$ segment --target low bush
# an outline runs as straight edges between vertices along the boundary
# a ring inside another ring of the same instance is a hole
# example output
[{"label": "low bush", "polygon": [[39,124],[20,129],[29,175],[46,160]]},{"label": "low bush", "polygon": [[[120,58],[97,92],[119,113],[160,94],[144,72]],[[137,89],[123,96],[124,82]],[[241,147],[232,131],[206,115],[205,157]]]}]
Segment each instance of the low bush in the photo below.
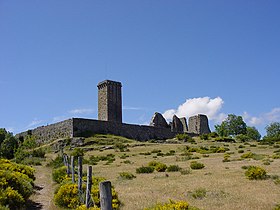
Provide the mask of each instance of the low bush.
[{"label": "low bush", "polygon": [[219,136],[216,132],[212,132],[208,134],[210,136],[208,137],[215,138]]},{"label": "low bush", "polygon": [[180,140],[185,142],[194,143],[195,141],[192,137],[186,134],[177,134],[176,137],[177,140]]},{"label": "low bush", "polygon": [[167,172],[176,172],[181,170],[181,168],[177,165],[171,165],[167,167]]},{"label": "low bush", "polygon": [[230,162],[230,158],[229,160],[230,157],[230,154],[226,153],[225,152],[223,162]]},{"label": "low bush", "polygon": [[120,152],[124,152],[129,151],[126,144],[120,143],[115,143],[114,148],[116,149],[114,150],[119,150]]},{"label": "low bush", "polygon": [[201,136],[200,134],[200,139],[203,140],[208,140],[209,139],[209,135],[207,134],[202,134]]},{"label": "low bush", "polygon": [[76,158],[80,156],[84,156],[84,152],[83,149],[79,148],[75,148],[71,153],[70,156],[74,156]]},{"label": "low bush", "polygon": [[243,153],[245,154],[241,155],[241,158],[246,158],[244,159],[249,158],[253,158],[253,155],[255,155],[251,152],[247,152],[249,153]]},{"label": "low bush", "polygon": [[129,172],[122,172],[119,174],[119,178],[128,180],[132,180],[132,179],[136,178],[136,176]]},{"label": "low bush", "polygon": [[152,161],[148,163],[149,168],[150,167],[153,167],[156,171],[161,172],[165,172],[166,168],[167,170],[167,165],[163,163],[155,161]]},{"label": "low bush", "polygon": [[153,173],[154,171],[154,167],[150,166],[143,166],[141,167],[140,167],[136,169],[136,173],[139,173],[137,174],[142,173]]},{"label": "low bush", "polygon": [[23,208],[27,200],[33,192],[33,188],[34,184],[33,182],[35,179],[34,173],[34,169],[28,166],[20,165],[22,164],[17,164],[5,159],[0,159],[0,208],[4,210],[5,209],[19,209]]},{"label": "low bush", "polygon": [[204,168],[206,166],[204,164],[196,161],[192,161],[190,164],[190,168],[194,170],[196,170]]},{"label": "low bush", "polygon": [[245,154],[241,155],[241,158],[248,159],[246,158],[251,158],[255,160],[261,160],[265,158],[265,155],[253,153],[251,152],[247,152],[249,153],[243,153]]},{"label": "low bush", "polygon": [[46,165],[49,167],[58,168],[63,166],[64,165],[63,161],[63,157],[59,155],[60,156],[58,156],[53,160],[52,160]]},{"label": "low bush", "polygon": [[61,166],[63,167],[60,167],[56,169],[54,169],[52,173],[52,177],[55,182],[60,183],[65,179],[67,178],[67,167],[65,166]]},{"label": "low bush", "polygon": [[198,188],[200,189],[197,189],[193,192],[191,194],[192,197],[196,199],[204,199],[202,198],[206,197],[206,193],[207,193],[206,189],[202,188]]},{"label": "low bush", "polygon": [[167,168],[167,165],[163,163],[160,163],[155,166],[155,170],[159,172],[165,172]]},{"label": "low bush", "polygon": [[235,143],[235,140],[233,138],[227,137],[217,137],[216,136],[215,141],[220,142],[230,142]]},{"label": "low bush", "polygon": [[128,155],[124,153],[125,154],[120,155],[120,159],[125,159],[130,156]]},{"label": "low bush", "polygon": [[180,171],[181,175],[187,175],[191,173],[191,170],[189,169],[181,169]]},{"label": "low bush", "polygon": [[143,209],[145,210],[187,210],[189,209],[189,205],[188,202],[184,201],[177,201],[169,200],[169,202],[168,203],[158,204],[157,203],[154,207],[148,208]]},{"label": "low bush", "polygon": [[[71,209],[84,209],[83,205],[80,201],[81,198],[79,197],[78,188],[77,184],[74,184],[70,182],[65,182],[60,186],[55,194],[54,198],[55,204],[62,208]],[[91,196],[94,202],[95,205],[96,206],[90,209],[98,209],[100,206],[99,187],[99,183],[100,181],[104,181],[104,178],[96,177],[92,176],[92,185]],[[118,200],[118,196],[114,188],[112,186],[112,206],[114,210],[119,209],[120,201]],[[85,192],[86,187],[84,184],[82,187],[83,192]],[[83,193],[82,196],[82,200],[85,200],[85,193]],[[83,177],[84,181],[87,177]]]},{"label": "low bush", "polygon": [[245,176],[249,178],[247,179],[254,180],[262,180],[267,178],[267,174],[266,170],[260,167],[256,166],[250,166],[245,173]]}]

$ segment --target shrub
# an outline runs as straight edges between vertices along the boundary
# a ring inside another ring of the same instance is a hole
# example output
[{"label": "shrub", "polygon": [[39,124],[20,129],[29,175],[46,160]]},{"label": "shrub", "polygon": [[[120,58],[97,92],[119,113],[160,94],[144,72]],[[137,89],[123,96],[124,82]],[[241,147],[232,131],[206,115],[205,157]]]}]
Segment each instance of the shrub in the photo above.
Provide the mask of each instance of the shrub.
[{"label": "shrub", "polygon": [[70,156],[72,156],[76,157],[76,158],[80,156],[84,156],[84,152],[83,149],[79,148],[76,148],[71,152]]},{"label": "shrub", "polygon": [[196,161],[192,161],[190,164],[191,169],[195,170],[204,168],[206,166],[202,163],[200,163]]},{"label": "shrub", "polygon": [[187,210],[189,209],[189,205],[188,202],[184,201],[174,201],[170,199],[169,202],[169,203],[160,204],[156,204],[154,207],[150,208],[146,208],[143,210],[173,210],[171,209],[176,210]]},{"label": "shrub", "polygon": [[211,138],[215,138],[219,136],[216,132],[212,132],[208,134]]},{"label": "shrub", "polygon": [[[21,209],[30,195],[33,193],[33,187],[34,185],[33,180],[35,179],[34,174],[34,170],[30,167],[19,164],[13,163],[8,160],[4,159],[0,159],[0,209]],[[8,208],[4,208],[4,206]]]},{"label": "shrub", "polygon": [[171,165],[167,167],[167,172],[176,172],[181,170],[181,168],[177,165]]},{"label": "shrub", "polygon": [[191,170],[189,169],[181,169],[180,171],[181,175],[186,175],[191,173]]},{"label": "shrub", "polygon": [[127,149],[127,145],[126,145],[122,143],[115,143],[114,147],[115,149],[120,151],[121,152],[130,151]]},{"label": "shrub", "polygon": [[162,151],[158,149],[154,149],[150,152],[153,153],[158,153],[162,152]]},{"label": "shrub", "polygon": [[61,186],[57,192],[54,197],[55,204],[61,207],[63,207],[73,209],[77,207],[80,203],[78,195],[78,188],[77,184],[73,184],[71,183],[69,184],[65,184]]},{"label": "shrub", "polygon": [[141,167],[140,167],[136,169],[136,173],[139,173],[137,174],[142,173],[153,173],[154,169],[154,167],[148,166],[143,166]]},{"label": "shrub", "polygon": [[167,165],[163,163],[160,163],[155,166],[155,170],[159,172],[165,172],[167,168]]},{"label": "shrub", "polygon": [[201,136],[200,134],[200,139],[203,140],[208,140],[209,139],[209,135],[207,134],[202,134]]},{"label": "shrub", "polygon": [[223,162],[230,162],[229,157],[230,159],[230,154],[226,153],[225,152]]},{"label": "shrub", "polygon": [[244,153],[244,150],[238,150],[238,153]]},{"label": "shrub", "polygon": [[191,196],[196,199],[204,199],[202,198],[206,197],[206,191],[207,193],[206,189],[202,188],[198,188],[200,189],[197,189],[193,192],[192,192]]},{"label": "shrub", "polygon": [[42,148],[38,148],[40,149],[33,150],[31,154],[33,158],[34,157],[45,158],[45,154],[46,154],[45,150]]},{"label": "shrub", "polygon": [[53,160],[52,160],[46,165],[49,167],[58,168],[63,166],[64,165],[63,158],[63,157],[59,155],[60,156],[58,156]]},{"label": "shrub", "polygon": [[186,134],[177,134],[176,137],[177,140],[181,140],[185,142],[189,142],[192,143],[196,141],[190,136]]},{"label": "shrub", "polygon": [[250,167],[249,167],[245,173],[246,178],[247,177],[251,180],[261,180],[267,178],[267,174],[265,170],[265,169],[262,168],[257,166],[252,166]]},{"label": "shrub", "polygon": [[5,190],[1,189],[0,190],[0,209],[2,209],[1,206],[6,206],[8,210],[9,209],[18,209],[25,204],[25,201],[21,194],[16,190],[12,189],[11,187],[7,187]]},{"label": "shrub", "polygon": [[149,168],[150,167],[153,167],[156,171],[161,172],[165,172],[166,168],[167,170],[167,165],[163,163],[155,161],[152,161],[148,163]]},{"label": "shrub", "polygon": [[120,155],[120,159],[125,159],[130,156],[128,155],[124,153],[125,154]]},{"label": "shrub", "polygon": [[0,159],[0,170],[7,170],[15,172],[19,172],[28,176],[30,179],[35,180],[35,174],[34,176],[35,171],[32,167],[20,164],[17,164],[5,159]]},{"label": "shrub", "polygon": [[[55,204],[63,208],[74,209],[78,208],[79,209],[84,209],[82,204],[81,204],[78,192],[78,188],[77,184],[70,183],[66,183],[62,185],[61,185],[57,191],[54,197]],[[98,209],[97,207],[101,206],[100,205],[99,190],[98,186],[100,181],[105,179],[98,177],[92,177],[92,185],[91,196],[93,200],[96,207],[90,209]],[[119,209],[120,202],[119,202],[117,194],[114,188],[112,188],[112,203],[113,209]],[[86,187],[84,184],[82,187],[83,192],[84,192]]]},{"label": "shrub", "polygon": [[246,153],[242,155],[241,154],[241,158],[253,158],[253,155],[255,155],[251,152],[247,152],[249,153]]},{"label": "shrub", "polygon": [[52,175],[53,180],[58,183],[60,183],[65,179],[67,178],[67,167],[65,166],[63,166],[59,168],[53,170]]},{"label": "shrub", "polygon": [[122,172],[119,174],[119,178],[123,179],[132,180],[134,178],[136,178],[136,176],[129,172]]}]

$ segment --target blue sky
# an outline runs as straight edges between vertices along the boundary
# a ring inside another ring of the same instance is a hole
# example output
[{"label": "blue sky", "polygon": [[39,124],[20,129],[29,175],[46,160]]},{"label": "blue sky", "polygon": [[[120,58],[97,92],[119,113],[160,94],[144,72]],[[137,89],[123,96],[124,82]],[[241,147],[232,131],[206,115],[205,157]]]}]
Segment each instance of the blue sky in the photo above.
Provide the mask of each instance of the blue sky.
[{"label": "blue sky", "polygon": [[251,126],[256,126],[264,136],[265,126],[272,122],[280,121],[279,75],[280,71],[280,0],[237,0],[233,1],[219,0],[175,0],[171,1],[161,0],[112,0],[108,1],[86,0],[81,1],[67,0],[50,0],[46,1],[30,0],[16,0],[10,1],[0,0],[0,88],[1,92],[0,115],[0,127],[4,127],[15,133],[42,125],[50,124],[61,120],[73,117],[97,118],[97,83],[106,79],[121,81],[123,85],[123,120],[128,123],[148,124],[154,112],[162,112],[167,119],[174,113],[180,116],[187,116],[199,113],[207,114],[212,128],[230,113],[243,116],[246,123]]}]

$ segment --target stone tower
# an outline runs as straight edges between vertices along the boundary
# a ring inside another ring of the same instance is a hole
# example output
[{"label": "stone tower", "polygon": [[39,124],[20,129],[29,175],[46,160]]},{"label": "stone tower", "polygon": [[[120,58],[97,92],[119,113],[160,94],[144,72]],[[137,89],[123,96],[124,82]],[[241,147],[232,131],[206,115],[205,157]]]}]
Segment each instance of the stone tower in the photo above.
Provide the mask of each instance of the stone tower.
[{"label": "stone tower", "polygon": [[119,82],[107,80],[101,82],[97,85],[98,89],[98,120],[107,121],[112,121],[120,123],[122,123],[122,103],[121,88],[122,86],[120,82]]}]

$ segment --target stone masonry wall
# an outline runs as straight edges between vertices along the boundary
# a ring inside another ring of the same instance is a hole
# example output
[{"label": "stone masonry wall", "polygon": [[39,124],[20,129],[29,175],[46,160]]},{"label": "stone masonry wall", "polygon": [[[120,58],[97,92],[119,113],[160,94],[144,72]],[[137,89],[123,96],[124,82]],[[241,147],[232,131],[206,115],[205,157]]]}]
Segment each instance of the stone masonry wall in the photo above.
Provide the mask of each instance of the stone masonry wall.
[{"label": "stone masonry wall", "polygon": [[141,141],[145,141],[151,139],[162,139],[173,138],[176,133],[171,132],[171,130],[167,128],[161,128],[149,126],[142,125],[122,124],[114,122],[106,121],[101,121],[88,119],[74,118],[73,121],[73,136],[76,137],[80,136],[91,135],[95,133],[114,134]]},{"label": "stone masonry wall", "polygon": [[29,134],[31,134],[35,136],[38,143],[47,143],[53,140],[61,138],[73,137],[73,119],[69,119],[67,120],[46,126],[42,126],[29,131],[23,132],[16,135],[16,137],[24,137],[28,135]]}]

